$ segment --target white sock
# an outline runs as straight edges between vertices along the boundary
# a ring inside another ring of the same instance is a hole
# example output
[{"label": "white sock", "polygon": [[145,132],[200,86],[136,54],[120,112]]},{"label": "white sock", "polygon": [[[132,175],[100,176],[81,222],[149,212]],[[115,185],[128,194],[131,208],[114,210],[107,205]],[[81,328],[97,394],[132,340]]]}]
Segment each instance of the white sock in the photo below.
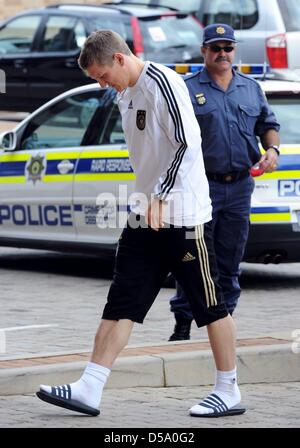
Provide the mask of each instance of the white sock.
[{"label": "white sock", "polygon": [[[71,398],[98,410],[102,396],[102,392],[111,370],[107,368],[93,362],[89,362],[83,374],[79,380],[75,382],[70,384],[71,390]],[[45,391],[51,394],[52,386],[41,385],[40,389]]]},{"label": "white sock", "polygon": [[193,406],[190,410],[190,413],[197,414],[204,414],[213,413],[214,411],[221,412],[226,410],[223,404],[224,402],[228,409],[230,409],[236,405],[241,402],[241,395],[237,383],[237,379],[236,368],[230,371],[216,371],[216,383],[213,389],[211,394],[203,400],[197,405]]}]

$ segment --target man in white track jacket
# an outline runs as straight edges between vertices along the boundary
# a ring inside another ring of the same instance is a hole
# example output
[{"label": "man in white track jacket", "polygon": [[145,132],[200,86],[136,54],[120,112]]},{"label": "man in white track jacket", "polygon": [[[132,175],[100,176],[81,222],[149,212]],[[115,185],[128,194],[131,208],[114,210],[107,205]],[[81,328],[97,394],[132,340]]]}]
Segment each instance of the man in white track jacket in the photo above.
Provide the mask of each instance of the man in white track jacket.
[{"label": "man in white track jacket", "polygon": [[236,378],[235,339],[235,328],[231,317],[227,312],[219,284],[211,231],[208,223],[211,219],[211,203],[202,157],[200,131],[186,86],[180,75],[161,65],[138,59],[119,35],[109,30],[101,30],[92,33],[85,42],[79,60],[80,67],[103,87],[112,86],[119,92],[118,102],[131,162],[136,175],[136,203],[120,238],[117,251],[114,277],[96,336],[91,359],[80,379],[73,383],[54,387],[42,385],[37,397],[52,404],[91,415],[98,415],[103,388],[115,360],[128,341],[134,322],[142,323],[156,297],[167,274],[171,271],[180,283],[189,301],[197,325],[207,327],[216,366],[216,383],[211,394],[190,409],[190,415],[198,417],[217,417],[244,413],[245,409],[239,406],[241,398]]}]

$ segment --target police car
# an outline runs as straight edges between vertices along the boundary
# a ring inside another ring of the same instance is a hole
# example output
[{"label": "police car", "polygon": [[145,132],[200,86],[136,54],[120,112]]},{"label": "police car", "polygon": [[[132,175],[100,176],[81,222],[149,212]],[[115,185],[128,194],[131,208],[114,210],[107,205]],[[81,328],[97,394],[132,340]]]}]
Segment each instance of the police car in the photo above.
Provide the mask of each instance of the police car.
[{"label": "police car", "polygon": [[[112,89],[100,89],[98,83],[79,87],[62,94],[44,105],[18,124],[14,130],[0,135],[0,245],[22,247],[113,255],[113,251],[127,216],[130,197],[134,190],[134,174],[129,161],[116,100],[116,92]],[[279,168],[276,172],[255,178],[255,189],[252,200],[250,233],[244,259],[251,262],[275,263],[300,261],[300,83],[270,80],[259,81],[281,125],[281,152]],[[177,66],[176,71],[183,72],[182,66]]]},{"label": "police car", "polygon": [[300,262],[300,129],[299,125],[300,109],[300,83],[284,81],[266,80],[260,83],[267,96],[269,102],[281,125],[280,134],[281,140],[279,166],[275,172],[255,177],[255,188],[252,198],[250,219],[251,223],[249,236],[244,257],[245,261],[269,263]]}]

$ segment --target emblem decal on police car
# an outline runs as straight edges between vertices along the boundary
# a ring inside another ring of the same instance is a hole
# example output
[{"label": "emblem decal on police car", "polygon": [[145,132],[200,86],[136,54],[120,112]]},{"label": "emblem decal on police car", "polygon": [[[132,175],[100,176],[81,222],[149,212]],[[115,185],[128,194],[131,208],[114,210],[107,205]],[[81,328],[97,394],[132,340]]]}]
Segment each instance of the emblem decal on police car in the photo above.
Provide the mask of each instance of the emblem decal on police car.
[{"label": "emblem decal on police car", "polygon": [[139,130],[143,130],[145,129],[146,121],[146,111],[144,110],[137,110],[136,121],[137,126]]},{"label": "emblem decal on police car", "polygon": [[38,180],[42,180],[42,174],[45,170],[46,166],[44,164],[44,156],[40,155],[36,155],[38,156],[32,156],[26,169],[27,169],[28,173],[28,180],[32,180],[34,184]]}]

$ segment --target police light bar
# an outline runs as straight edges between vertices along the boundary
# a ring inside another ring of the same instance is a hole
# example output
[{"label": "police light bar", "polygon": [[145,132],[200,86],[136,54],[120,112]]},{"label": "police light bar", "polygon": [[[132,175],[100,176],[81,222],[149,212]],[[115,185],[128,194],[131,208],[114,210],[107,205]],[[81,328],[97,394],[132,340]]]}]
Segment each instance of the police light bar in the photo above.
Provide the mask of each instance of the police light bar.
[{"label": "police light bar", "polygon": [[[265,63],[263,64],[237,64],[233,65],[234,68],[239,70],[240,72],[251,76],[258,77],[263,77],[270,73],[270,66]],[[203,69],[204,64],[164,64],[168,67],[174,70],[178,73],[183,75],[192,74],[199,71]]]}]

